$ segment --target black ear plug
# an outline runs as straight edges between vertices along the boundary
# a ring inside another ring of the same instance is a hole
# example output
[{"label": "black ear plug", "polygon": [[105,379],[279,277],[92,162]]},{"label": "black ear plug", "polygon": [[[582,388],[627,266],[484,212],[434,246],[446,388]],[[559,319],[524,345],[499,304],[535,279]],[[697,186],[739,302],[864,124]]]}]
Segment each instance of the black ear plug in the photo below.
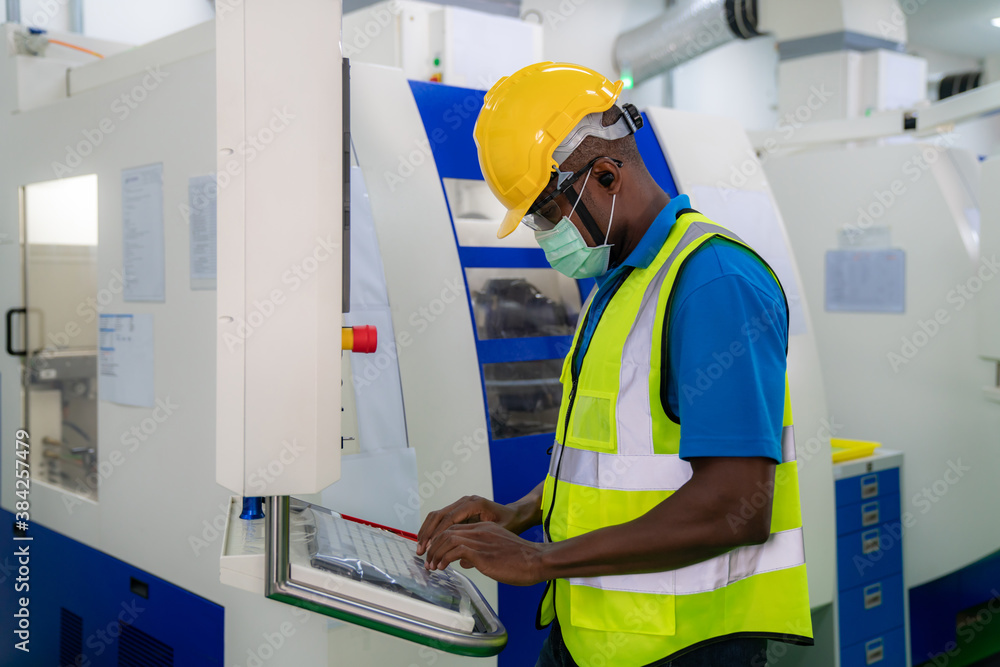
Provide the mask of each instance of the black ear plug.
[{"label": "black ear plug", "polygon": [[609,187],[613,182],[615,178],[614,174],[610,173],[601,174],[598,178],[598,182],[604,187]]}]

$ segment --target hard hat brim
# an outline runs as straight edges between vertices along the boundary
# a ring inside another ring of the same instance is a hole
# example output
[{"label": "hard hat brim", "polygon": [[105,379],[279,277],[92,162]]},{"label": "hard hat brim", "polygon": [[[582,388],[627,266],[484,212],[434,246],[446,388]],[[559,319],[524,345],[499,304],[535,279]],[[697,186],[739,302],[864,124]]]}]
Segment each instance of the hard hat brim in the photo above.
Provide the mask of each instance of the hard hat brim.
[{"label": "hard hat brim", "polygon": [[528,207],[521,208],[508,210],[497,232],[497,238],[505,238],[513,232],[521,222],[527,212]]}]

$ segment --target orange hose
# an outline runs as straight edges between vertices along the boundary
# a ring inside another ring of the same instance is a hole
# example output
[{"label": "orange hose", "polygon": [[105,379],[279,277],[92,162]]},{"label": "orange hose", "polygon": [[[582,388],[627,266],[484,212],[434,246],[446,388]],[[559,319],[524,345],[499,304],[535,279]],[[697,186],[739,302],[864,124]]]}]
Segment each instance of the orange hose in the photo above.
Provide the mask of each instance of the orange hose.
[{"label": "orange hose", "polygon": [[103,55],[91,50],[59,40],[49,39],[48,41],[53,44],[55,44],[80,51],[97,57],[98,58],[102,59],[105,57]]}]

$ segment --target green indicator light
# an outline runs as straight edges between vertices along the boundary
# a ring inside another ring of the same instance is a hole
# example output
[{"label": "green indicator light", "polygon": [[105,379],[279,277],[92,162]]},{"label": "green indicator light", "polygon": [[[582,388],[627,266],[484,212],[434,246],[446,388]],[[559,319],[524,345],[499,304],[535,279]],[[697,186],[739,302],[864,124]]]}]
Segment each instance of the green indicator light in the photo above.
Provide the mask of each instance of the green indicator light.
[{"label": "green indicator light", "polygon": [[440,58],[435,58],[433,62],[434,66],[436,67],[440,65]]},{"label": "green indicator light", "polygon": [[621,74],[621,80],[624,85],[624,89],[632,89],[634,85],[634,79],[630,68],[627,67],[622,69]]}]

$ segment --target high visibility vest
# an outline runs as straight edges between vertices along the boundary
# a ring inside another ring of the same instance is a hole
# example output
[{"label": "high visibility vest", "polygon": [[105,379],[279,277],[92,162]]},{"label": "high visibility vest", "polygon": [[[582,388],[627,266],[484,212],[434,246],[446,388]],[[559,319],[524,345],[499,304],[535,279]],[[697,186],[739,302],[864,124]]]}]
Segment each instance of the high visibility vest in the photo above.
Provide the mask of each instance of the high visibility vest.
[{"label": "high visibility vest", "polygon": [[[542,499],[543,523],[547,540],[558,541],[638,518],[669,497],[692,477],[692,466],[679,458],[680,423],[665,411],[666,398],[661,371],[668,357],[665,320],[679,273],[692,252],[717,235],[745,246],[738,237],[689,208],[680,212],[661,250],[648,268],[634,268],[611,299],[594,332],[577,378],[572,363],[590,306],[588,301],[561,373],[563,394],[556,437]],[[575,661],[583,667],[642,666],[730,636],[761,637],[799,644],[813,644],[791,409],[786,376],[781,463],[776,466],[770,537],[764,544],[743,547],[690,566],[664,572],[560,579],[549,583],[539,608],[539,626],[558,618],[564,640]],[[763,490],[729,518],[734,527],[764,505],[767,493]]]}]

